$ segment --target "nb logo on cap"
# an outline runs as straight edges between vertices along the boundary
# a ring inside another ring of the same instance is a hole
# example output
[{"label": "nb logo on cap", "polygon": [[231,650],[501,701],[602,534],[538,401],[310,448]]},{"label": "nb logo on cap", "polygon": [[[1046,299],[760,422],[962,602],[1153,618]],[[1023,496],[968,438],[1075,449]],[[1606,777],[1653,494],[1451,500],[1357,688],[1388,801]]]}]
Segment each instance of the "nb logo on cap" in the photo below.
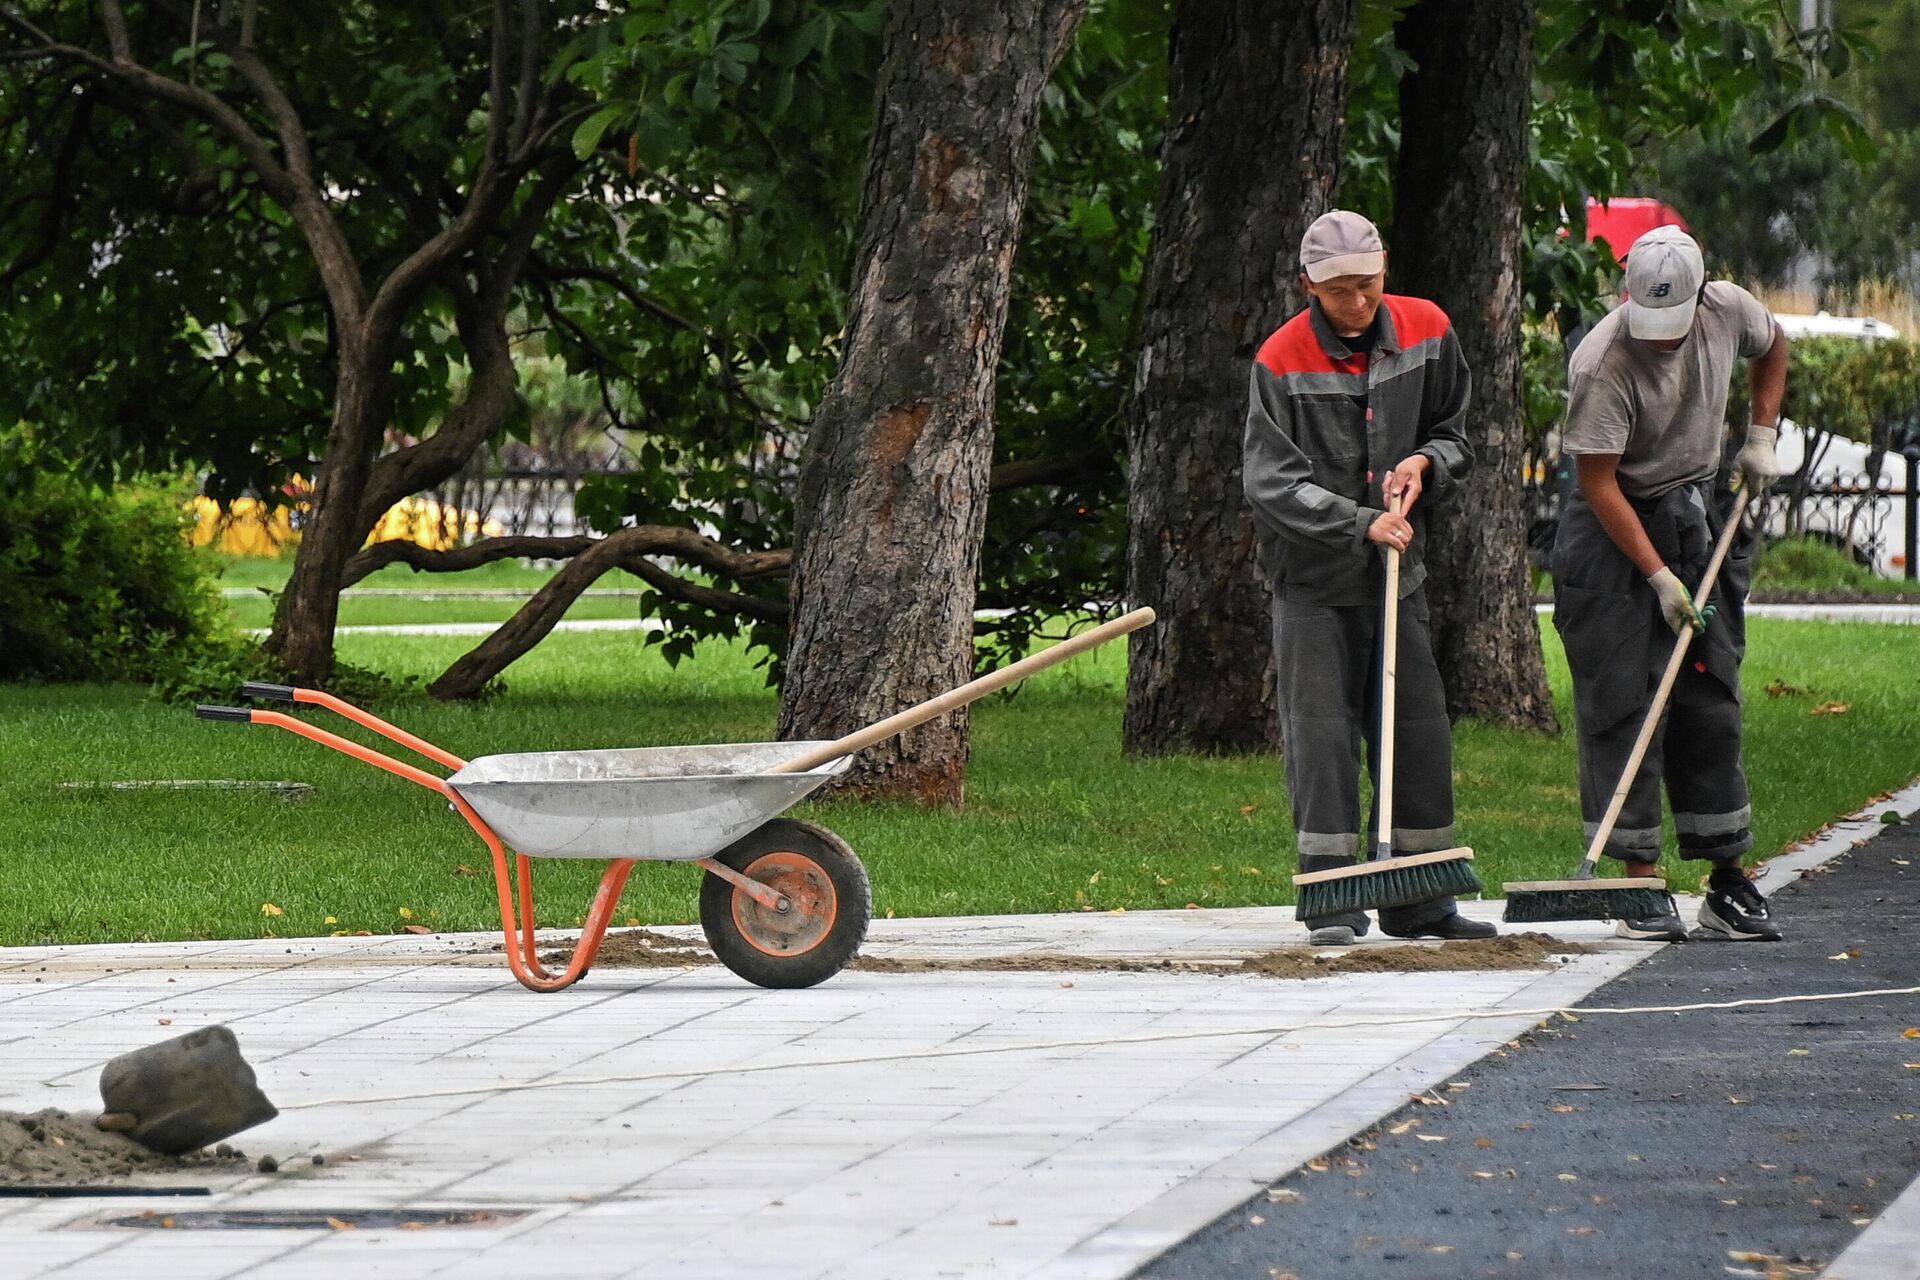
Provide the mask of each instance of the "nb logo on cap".
[{"label": "nb logo on cap", "polygon": [[1648,292],[1648,296],[1652,298],[1666,298],[1672,291],[1672,285],[1668,282],[1661,282],[1654,285]]}]

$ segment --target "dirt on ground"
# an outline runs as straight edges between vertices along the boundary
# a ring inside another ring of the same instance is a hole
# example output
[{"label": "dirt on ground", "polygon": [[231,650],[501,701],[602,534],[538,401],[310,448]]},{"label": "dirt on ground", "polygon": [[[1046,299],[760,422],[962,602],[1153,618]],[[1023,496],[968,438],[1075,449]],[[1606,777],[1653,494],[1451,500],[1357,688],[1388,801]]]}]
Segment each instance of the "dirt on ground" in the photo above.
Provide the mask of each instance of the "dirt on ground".
[{"label": "dirt on ground", "polygon": [[[1297,980],[1356,973],[1425,972],[1551,968],[1554,955],[1585,953],[1587,947],[1531,931],[1488,939],[1421,945],[1362,946],[1335,953],[1303,947],[1280,948],[1240,961],[1196,961],[1134,957],[1109,957],[1036,952],[977,958],[934,959],[857,956],[847,967],[852,970],[885,973],[972,972],[1103,972],[1244,975],[1284,980]],[[595,967],[682,967],[717,963],[708,949],[646,929],[630,929],[608,934],[595,961]],[[542,958],[555,964],[565,961],[565,952]]]},{"label": "dirt on ground", "polygon": [[0,1110],[0,1187],[67,1186],[108,1183],[145,1173],[230,1174],[244,1171],[248,1157],[222,1143],[216,1150],[175,1157],[157,1154],[121,1133],[96,1129],[92,1115],[74,1115],[54,1108],[28,1114]]}]

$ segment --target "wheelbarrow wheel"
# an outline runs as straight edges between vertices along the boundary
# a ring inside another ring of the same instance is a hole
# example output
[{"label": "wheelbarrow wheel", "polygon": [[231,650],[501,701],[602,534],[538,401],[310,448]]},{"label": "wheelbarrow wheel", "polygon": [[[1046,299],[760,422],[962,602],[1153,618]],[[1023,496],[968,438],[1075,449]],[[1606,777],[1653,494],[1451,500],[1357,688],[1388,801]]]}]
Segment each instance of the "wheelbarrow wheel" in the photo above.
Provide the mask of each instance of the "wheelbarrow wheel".
[{"label": "wheelbarrow wheel", "polygon": [[722,864],[778,891],[788,902],[785,910],[768,909],[715,874],[703,876],[700,897],[701,922],[710,947],[728,968],[748,981],[767,988],[802,988],[816,985],[840,971],[860,949],[871,918],[871,894],[865,869],[850,847],[834,833],[811,822],[775,818],[713,856]]}]

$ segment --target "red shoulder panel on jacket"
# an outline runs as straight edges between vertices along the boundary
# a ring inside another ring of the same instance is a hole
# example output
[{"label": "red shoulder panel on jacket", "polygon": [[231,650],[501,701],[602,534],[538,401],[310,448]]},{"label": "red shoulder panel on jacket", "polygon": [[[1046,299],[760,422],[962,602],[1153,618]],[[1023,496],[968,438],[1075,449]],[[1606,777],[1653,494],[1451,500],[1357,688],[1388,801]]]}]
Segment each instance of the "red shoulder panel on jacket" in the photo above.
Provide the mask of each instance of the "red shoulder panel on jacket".
[{"label": "red shoulder panel on jacket", "polygon": [[1343,372],[1342,367],[1331,360],[1322,348],[1312,329],[1309,311],[1303,310],[1268,337],[1259,350],[1256,360],[1277,376],[1300,372]]},{"label": "red shoulder panel on jacket", "polygon": [[1385,294],[1382,300],[1392,318],[1400,346],[1403,350],[1420,342],[1443,336],[1450,330],[1450,321],[1438,305],[1429,300],[1410,296]]}]

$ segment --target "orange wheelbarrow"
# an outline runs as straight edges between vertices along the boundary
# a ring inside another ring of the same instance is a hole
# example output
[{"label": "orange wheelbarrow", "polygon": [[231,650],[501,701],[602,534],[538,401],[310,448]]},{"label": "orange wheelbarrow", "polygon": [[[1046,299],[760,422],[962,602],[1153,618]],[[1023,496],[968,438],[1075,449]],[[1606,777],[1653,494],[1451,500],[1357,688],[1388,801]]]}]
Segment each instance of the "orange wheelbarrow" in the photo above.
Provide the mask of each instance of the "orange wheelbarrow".
[{"label": "orange wheelbarrow", "polygon": [[[1153,621],[1153,611],[1142,608],[838,740],[503,754],[465,760],[326,692],[278,684],[244,683],[240,697],[311,705],[330,710],[453,771],[444,777],[281,712],[204,704],[195,709],[202,719],[271,725],[294,733],[440,793],[488,846],[492,860],[509,968],[523,985],[537,991],[560,990],[581,978],[593,964],[632,868],[640,861],[694,861],[707,871],[700,889],[700,920],[709,945],[728,968],[751,983],[774,988],[810,987],[834,975],[857,954],[871,918],[871,896],[864,866],[844,841],[820,825],[778,816],[849,767],[853,753]],[[543,968],[536,948],[532,871],[534,857],[609,860],[574,950],[560,973]]]}]

